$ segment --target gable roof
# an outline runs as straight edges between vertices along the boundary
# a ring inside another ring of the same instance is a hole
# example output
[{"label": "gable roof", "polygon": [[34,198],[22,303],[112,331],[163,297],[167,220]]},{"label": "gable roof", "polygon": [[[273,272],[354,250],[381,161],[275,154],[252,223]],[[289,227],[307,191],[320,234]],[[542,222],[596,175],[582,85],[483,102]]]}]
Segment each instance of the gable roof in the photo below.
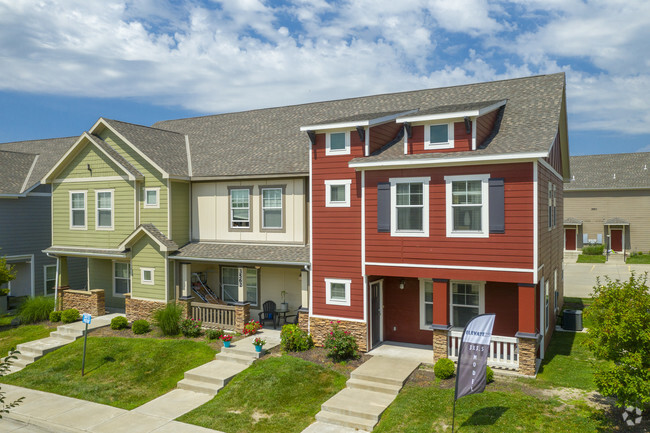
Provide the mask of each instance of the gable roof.
[{"label": "gable roof", "polygon": [[38,185],[43,176],[57,163],[59,159],[76,141],[77,137],[58,138],[4,143],[0,143],[0,194],[23,194]]},{"label": "gable roof", "polygon": [[608,154],[577,156],[570,157],[572,179],[564,184],[564,190],[568,191],[577,190],[615,190],[638,189],[650,189],[650,152]]},{"label": "gable roof", "polygon": [[118,249],[123,250],[130,246],[134,242],[138,240],[143,235],[147,235],[157,243],[162,251],[166,251],[169,252],[178,250],[178,245],[166,236],[151,223],[144,224],[140,224],[120,245]]},{"label": "gable roof", "polygon": [[144,178],[143,174],[119,153],[103,140],[98,137],[92,135],[84,132],[84,137],[88,138],[92,142],[105,153],[125,171],[129,174],[135,178]]}]

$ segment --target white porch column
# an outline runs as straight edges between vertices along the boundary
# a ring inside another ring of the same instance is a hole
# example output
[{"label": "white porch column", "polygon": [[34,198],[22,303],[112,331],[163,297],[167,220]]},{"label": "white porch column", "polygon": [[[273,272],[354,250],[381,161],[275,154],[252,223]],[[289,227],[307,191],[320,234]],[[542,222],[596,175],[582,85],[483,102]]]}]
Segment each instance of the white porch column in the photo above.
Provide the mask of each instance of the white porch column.
[{"label": "white porch column", "polygon": [[245,289],[245,268],[239,267],[238,270],[238,302],[243,302],[246,300]]},{"label": "white porch column", "polygon": [[186,298],[190,296],[191,288],[191,263],[181,263],[181,297]]},{"label": "white porch column", "polygon": [[301,304],[303,308],[309,308],[309,272],[302,269],[301,274]]}]

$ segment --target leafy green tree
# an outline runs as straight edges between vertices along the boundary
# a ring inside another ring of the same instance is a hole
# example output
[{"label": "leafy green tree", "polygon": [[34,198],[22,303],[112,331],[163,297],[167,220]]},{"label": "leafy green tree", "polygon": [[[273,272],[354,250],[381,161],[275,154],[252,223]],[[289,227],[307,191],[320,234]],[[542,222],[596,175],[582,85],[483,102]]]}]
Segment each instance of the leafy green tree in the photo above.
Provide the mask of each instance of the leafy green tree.
[{"label": "leafy green tree", "polygon": [[13,280],[16,276],[14,271],[13,266],[7,266],[6,259],[5,257],[0,257],[0,286],[9,282]]},{"label": "leafy green tree", "polygon": [[591,321],[586,342],[587,346],[597,358],[612,361],[601,365],[596,368],[594,379],[597,387],[602,395],[616,397],[618,407],[631,406],[641,407],[650,403],[650,292],[647,288],[647,273],[642,277],[638,277],[633,274],[628,281],[606,279],[604,285],[598,280],[593,292],[593,302],[585,313],[585,317]]}]

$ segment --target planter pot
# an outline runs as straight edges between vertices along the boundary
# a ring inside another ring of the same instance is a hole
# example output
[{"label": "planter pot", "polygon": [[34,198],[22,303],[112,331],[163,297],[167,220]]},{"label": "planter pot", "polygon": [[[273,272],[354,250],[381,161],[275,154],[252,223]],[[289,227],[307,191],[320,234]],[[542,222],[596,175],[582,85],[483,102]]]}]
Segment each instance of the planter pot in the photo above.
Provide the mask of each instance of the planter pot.
[{"label": "planter pot", "polygon": [[8,309],[8,303],[7,305],[8,297],[8,296],[4,295],[6,296],[0,296],[0,314],[4,314],[7,313]]},{"label": "planter pot", "polygon": [[262,351],[262,346],[256,345],[255,344],[255,348],[256,352],[261,353]]},{"label": "planter pot", "polygon": [[282,303],[281,304],[281,310],[284,311],[288,311],[289,307],[288,303],[284,302]]},{"label": "planter pot", "polygon": [[231,341],[223,341],[224,347],[229,348],[231,343]]}]

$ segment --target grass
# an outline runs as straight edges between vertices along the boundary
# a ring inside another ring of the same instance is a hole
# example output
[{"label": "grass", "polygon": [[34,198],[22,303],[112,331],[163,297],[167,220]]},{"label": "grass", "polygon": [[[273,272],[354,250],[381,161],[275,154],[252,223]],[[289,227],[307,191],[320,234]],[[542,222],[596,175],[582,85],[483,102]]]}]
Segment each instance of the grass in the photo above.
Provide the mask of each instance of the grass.
[{"label": "grass", "polygon": [[580,254],[577,259],[577,263],[606,263],[606,256],[602,255],[590,255]]},{"label": "grass", "polygon": [[180,417],[178,421],[215,429],[229,433],[260,432],[300,432],[313,422],[315,414],[319,412],[321,404],[345,386],[346,376],[321,366],[295,357],[285,355],[259,361],[235,377],[214,399],[194,410]]},{"label": "grass", "polygon": [[636,254],[636,255],[628,257],[626,261],[627,264],[650,264],[650,254]]},{"label": "grass", "polygon": [[203,343],[179,340],[162,340],[141,338],[89,337],[86,356],[85,377],[81,377],[83,339],[78,340],[51,353],[19,372],[1,378],[2,382],[109,405],[129,410],[141,405],[175,388],[178,381],[182,379],[185,371],[203,364],[213,359],[215,351]]},{"label": "grass", "polygon": [[[0,331],[0,357],[6,356],[10,350],[19,344],[47,337],[55,328],[42,324],[35,324],[31,325],[24,325]],[[3,317],[0,323],[4,323],[5,316]],[[13,317],[7,316],[10,322]]]}]

